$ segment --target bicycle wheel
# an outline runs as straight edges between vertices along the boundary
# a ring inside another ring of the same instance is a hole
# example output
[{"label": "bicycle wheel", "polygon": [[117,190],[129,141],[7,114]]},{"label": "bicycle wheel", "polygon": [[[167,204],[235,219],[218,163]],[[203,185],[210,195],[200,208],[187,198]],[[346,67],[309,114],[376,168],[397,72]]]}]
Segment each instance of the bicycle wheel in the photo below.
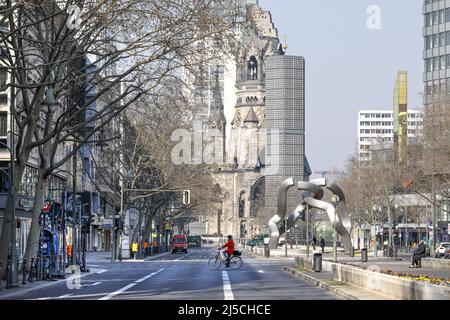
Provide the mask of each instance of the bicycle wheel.
[{"label": "bicycle wheel", "polygon": [[233,256],[230,261],[230,268],[234,270],[239,270],[242,266],[242,260],[241,258],[237,256]]},{"label": "bicycle wheel", "polygon": [[211,257],[208,261],[208,266],[210,270],[218,270],[216,269],[220,268],[221,263],[222,263],[218,256],[214,257]]}]

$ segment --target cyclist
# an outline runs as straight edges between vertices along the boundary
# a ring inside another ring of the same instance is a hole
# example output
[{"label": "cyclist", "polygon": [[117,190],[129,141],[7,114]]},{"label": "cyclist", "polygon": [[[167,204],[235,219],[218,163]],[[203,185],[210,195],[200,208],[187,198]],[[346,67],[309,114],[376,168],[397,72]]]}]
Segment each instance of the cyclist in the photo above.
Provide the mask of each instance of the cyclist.
[{"label": "cyclist", "polygon": [[225,267],[228,268],[229,268],[230,261],[232,256],[233,256],[235,250],[234,249],[234,243],[232,235],[228,235],[228,242],[224,244],[221,248],[222,249],[227,248],[227,250],[225,251],[227,254],[227,258],[225,262]]}]

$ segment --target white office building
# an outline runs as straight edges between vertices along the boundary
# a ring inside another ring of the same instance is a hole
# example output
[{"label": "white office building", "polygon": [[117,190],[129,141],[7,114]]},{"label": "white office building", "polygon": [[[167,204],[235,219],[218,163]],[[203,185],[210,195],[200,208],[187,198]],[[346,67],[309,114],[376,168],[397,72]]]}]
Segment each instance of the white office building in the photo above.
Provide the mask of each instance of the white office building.
[{"label": "white office building", "polygon": [[[358,118],[358,145],[359,161],[367,161],[371,159],[371,151],[375,149],[383,149],[392,148],[394,139],[393,128],[393,110],[386,109],[382,110],[378,109],[365,109],[359,111]],[[421,110],[413,109],[408,111],[408,144],[413,143],[421,133],[423,128],[423,111]]]}]

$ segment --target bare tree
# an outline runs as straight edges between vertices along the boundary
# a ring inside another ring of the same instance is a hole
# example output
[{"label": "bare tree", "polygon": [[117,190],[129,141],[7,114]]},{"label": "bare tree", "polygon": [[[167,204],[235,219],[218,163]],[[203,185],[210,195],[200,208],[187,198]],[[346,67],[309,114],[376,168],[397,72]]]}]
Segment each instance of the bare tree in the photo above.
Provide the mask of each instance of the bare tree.
[{"label": "bare tree", "polygon": [[[82,9],[80,17],[70,2],[41,1],[37,2],[14,2],[7,0],[4,14],[0,24],[8,23],[9,31],[2,30],[0,44],[4,49],[1,61],[11,77],[8,87],[11,92],[10,99],[14,102],[11,109],[16,125],[18,140],[15,146],[16,163],[13,184],[17,191],[20,187],[23,174],[33,149],[39,148],[41,159],[39,177],[40,185],[37,190],[34,219],[42,203],[42,191],[51,172],[63,164],[102,127],[96,123],[106,124],[145,94],[158,91],[161,87],[161,79],[179,77],[181,68],[191,68],[199,61],[198,54],[193,48],[200,41],[220,40],[226,45],[236,24],[237,8],[226,0],[180,1],[137,0],[105,1],[84,1],[78,8]],[[13,218],[10,208],[12,188],[7,200],[0,243],[0,254],[5,265],[9,246],[10,232],[9,226]],[[121,86],[120,94],[114,96],[114,101],[94,115],[89,115],[89,107],[109,93],[117,85]],[[61,143],[69,141],[75,145],[74,149],[56,162],[54,156]],[[60,103],[58,110],[47,109],[43,103],[49,100],[50,93],[52,88]],[[34,220],[28,242],[36,245],[36,223]],[[89,132],[83,132],[87,125],[92,127]],[[31,246],[28,255],[33,255]]]}]

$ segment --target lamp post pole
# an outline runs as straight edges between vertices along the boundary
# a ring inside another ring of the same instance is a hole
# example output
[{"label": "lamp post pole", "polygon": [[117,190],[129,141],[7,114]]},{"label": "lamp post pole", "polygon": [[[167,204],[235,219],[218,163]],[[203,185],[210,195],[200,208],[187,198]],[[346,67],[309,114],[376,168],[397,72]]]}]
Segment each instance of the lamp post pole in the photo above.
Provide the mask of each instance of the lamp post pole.
[{"label": "lamp post pole", "polygon": [[[77,260],[75,252],[77,252],[77,242],[78,244],[77,237],[77,219],[76,212],[77,214],[76,199],[76,185],[77,163],[77,152],[74,152],[73,157],[73,169],[72,190],[72,208],[73,212],[72,227],[72,234],[73,242],[71,252],[71,264],[73,265],[77,265]],[[74,148],[76,148],[76,145],[74,145]]]},{"label": "lamp post pole", "polygon": [[287,235],[288,223],[287,225],[288,219],[288,215],[285,216],[285,222],[284,220],[285,224],[285,257],[288,257],[287,239]]},{"label": "lamp post pole", "polygon": [[333,250],[333,260],[336,264],[337,260],[337,232],[336,228],[337,222],[337,205],[339,201],[339,197],[337,195],[333,195],[332,198],[332,202],[335,210],[334,227],[334,231]]},{"label": "lamp post pole", "polygon": [[306,243],[307,249],[306,248],[307,253],[307,258],[309,258],[310,246],[309,228],[309,206],[310,205],[306,204],[306,219],[307,237],[307,245]]},{"label": "lamp post pole", "polygon": [[15,101],[15,94],[14,85],[15,79],[14,75],[11,75],[11,88],[10,111],[10,123],[11,127],[10,134],[11,138],[10,153],[10,161],[11,171],[10,175],[11,189],[11,236],[10,240],[11,246],[11,270],[10,274],[11,278],[10,287],[17,287],[18,285],[17,255],[16,232],[16,193],[14,180],[15,178],[14,170],[15,172],[15,119],[13,114]]}]

